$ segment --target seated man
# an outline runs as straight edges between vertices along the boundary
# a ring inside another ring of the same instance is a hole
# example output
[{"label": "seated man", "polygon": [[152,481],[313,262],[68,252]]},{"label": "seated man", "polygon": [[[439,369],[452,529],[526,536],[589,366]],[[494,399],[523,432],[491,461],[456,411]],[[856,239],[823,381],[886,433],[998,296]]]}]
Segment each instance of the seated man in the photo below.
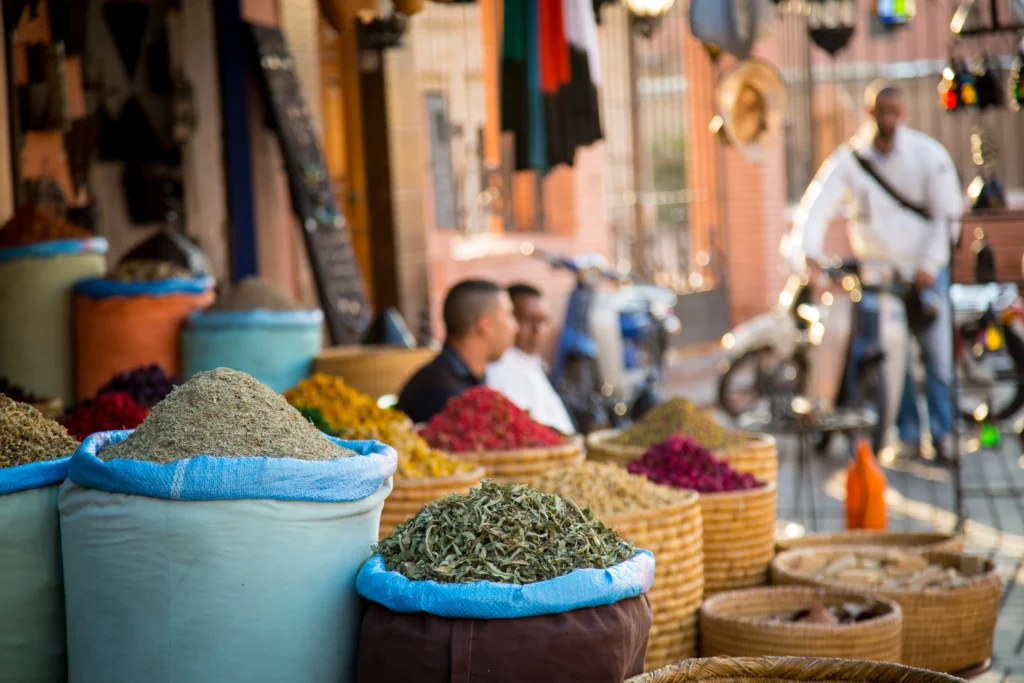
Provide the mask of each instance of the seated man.
[{"label": "seated man", "polygon": [[443,317],[446,329],[446,338],[443,350],[436,358],[419,370],[407,383],[401,392],[396,407],[405,413],[416,423],[424,423],[442,410],[449,399],[471,387],[483,384],[487,364],[498,360],[514,341],[517,330],[517,324],[512,312],[512,305],[507,293],[491,282],[480,280],[468,280],[456,284],[447,294],[443,308]]},{"label": "seated man", "polygon": [[486,379],[488,385],[504,394],[521,408],[528,411],[534,419],[566,434],[575,433],[574,425],[562,401],[553,388],[544,368],[540,356],[549,326],[549,313],[539,290],[527,284],[516,284],[508,288],[519,330],[515,340],[515,345],[508,349],[499,361],[490,365],[487,370]]}]

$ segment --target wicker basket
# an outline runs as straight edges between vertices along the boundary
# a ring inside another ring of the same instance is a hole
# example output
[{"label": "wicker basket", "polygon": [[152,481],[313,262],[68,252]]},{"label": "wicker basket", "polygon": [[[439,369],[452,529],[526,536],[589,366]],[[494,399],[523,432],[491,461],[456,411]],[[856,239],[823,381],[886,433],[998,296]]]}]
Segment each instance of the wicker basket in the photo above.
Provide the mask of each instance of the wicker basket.
[{"label": "wicker basket", "polygon": [[703,559],[701,514],[697,493],[686,491],[684,499],[676,505],[637,513],[601,516],[603,521],[637,546],[651,551],[656,557],[656,576],[654,585],[648,595],[653,613],[653,620],[645,664],[645,670],[658,668],[666,664],[697,656],[697,615],[703,596]]},{"label": "wicker basket", "polygon": [[853,592],[827,591],[804,587],[767,587],[722,593],[706,601],[702,606],[700,620],[702,656],[781,656],[830,657],[885,662],[900,662],[901,652],[902,613],[896,602],[880,599],[885,612],[876,617],[859,623],[840,625],[777,622],[767,621],[769,617],[782,613],[791,613],[811,607],[818,600],[830,606],[852,601],[863,601],[863,597]]},{"label": "wicker basket", "polygon": [[507,484],[520,483],[554,468],[572,465],[582,461],[583,439],[576,437],[563,445],[554,447],[499,451],[483,451],[460,453],[452,453],[453,457],[480,465],[485,469],[486,477],[498,483]]},{"label": "wicker basket", "polygon": [[465,494],[472,488],[478,485],[485,475],[484,468],[478,466],[468,473],[448,477],[411,479],[395,478],[393,490],[385,501],[380,523],[379,538],[383,538],[394,531],[397,527],[416,514],[426,504],[438,498],[456,493]]},{"label": "wicker basket", "polygon": [[409,349],[398,347],[374,346],[341,346],[324,349],[314,362],[314,371],[341,377],[351,387],[376,399],[389,394],[398,394],[415,372],[435,357],[437,352],[428,348]]},{"label": "wicker basket", "polygon": [[705,595],[731,590],[767,585],[770,564],[774,555],[776,500],[777,487],[774,481],[758,488],[732,492],[700,494],[704,544],[704,573]]},{"label": "wicker basket", "polygon": [[[872,594],[891,599],[899,603],[904,613],[902,663],[945,672],[962,671],[986,661],[992,654],[995,627],[1002,593],[1002,583],[990,561],[964,554],[933,551],[926,554],[930,562],[958,569],[973,579],[967,585],[948,589],[928,589],[916,591],[870,589]],[[808,555],[822,555],[831,558],[849,553],[850,547],[826,547],[793,550],[778,556],[772,564],[772,583],[783,585],[807,585],[850,590],[851,587],[820,581],[800,575],[793,570]],[[891,549],[863,547],[856,551],[861,555],[883,557]]]},{"label": "wicker basket", "polygon": [[[778,459],[776,443],[773,437],[768,435],[753,435],[748,444],[716,453],[716,456],[726,461],[738,472],[751,474],[761,482],[777,481],[778,473]],[[587,436],[587,458],[594,461],[609,462],[625,465],[643,455],[648,447],[613,444],[612,439],[622,432],[619,430],[599,430]]]},{"label": "wicker basket", "polygon": [[852,545],[885,547],[897,547],[925,551],[963,552],[965,542],[964,536],[940,533],[922,533],[861,530],[850,530],[830,533],[814,533],[794,538],[778,538],[776,542],[776,552],[781,553],[789,550],[808,547],[839,546]]},{"label": "wicker basket", "polygon": [[707,681],[715,683],[780,683],[786,681],[813,681],[819,683],[963,683],[961,679],[948,675],[887,663],[795,657],[765,657],[761,658],[716,658],[692,660],[629,679],[628,683],[687,683],[693,681]]}]

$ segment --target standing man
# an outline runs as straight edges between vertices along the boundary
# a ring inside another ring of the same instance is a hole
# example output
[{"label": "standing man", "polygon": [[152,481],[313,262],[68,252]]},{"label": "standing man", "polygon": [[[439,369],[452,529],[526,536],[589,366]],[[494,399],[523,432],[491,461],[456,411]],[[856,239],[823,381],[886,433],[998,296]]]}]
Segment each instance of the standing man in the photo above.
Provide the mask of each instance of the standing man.
[{"label": "standing man", "polygon": [[[948,295],[950,246],[959,238],[962,194],[956,169],[946,149],[931,137],[902,125],[905,104],[899,88],[877,81],[869,86],[864,96],[868,120],[849,143],[841,145],[822,166],[806,191],[796,215],[791,241],[793,266],[806,266],[812,282],[818,278],[828,224],[845,198],[852,196],[857,210],[847,227],[854,256],[871,267],[881,267],[916,284],[919,290],[933,290],[942,300],[938,319],[918,336],[927,375],[926,389],[931,436],[938,456],[949,456],[953,423],[951,310]],[[905,447],[919,452],[921,435],[915,388],[909,365],[897,425]]]},{"label": "standing man", "polygon": [[508,288],[518,326],[515,345],[508,349],[499,361],[490,365],[487,370],[486,379],[488,385],[504,394],[521,408],[529,412],[534,419],[566,434],[575,433],[575,427],[562,401],[555,391],[547,375],[540,355],[549,330],[550,314],[539,290],[527,284],[515,284]]},{"label": "standing man", "polygon": [[500,359],[516,338],[517,326],[508,294],[494,283],[483,280],[468,280],[456,284],[447,294],[443,307],[443,317],[446,329],[446,340],[442,351],[435,359],[417,371],[401,391],[396,407],[405,413],[416,423],[424,423],[442,410],[449,399],[471,387],[483,384],[487,365]]}]

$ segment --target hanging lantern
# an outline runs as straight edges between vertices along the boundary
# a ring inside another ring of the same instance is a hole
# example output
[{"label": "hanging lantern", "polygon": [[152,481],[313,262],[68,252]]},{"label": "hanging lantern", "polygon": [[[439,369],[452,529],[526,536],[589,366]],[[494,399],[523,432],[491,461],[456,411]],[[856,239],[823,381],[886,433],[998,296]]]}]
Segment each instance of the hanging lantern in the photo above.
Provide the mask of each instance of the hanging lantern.
[{"label": "hanging lantern", "polygon": [[809,36],[816,45],[833,56],[848,44],[855,31],[857,5],[855,0],[816,0],[808,4],[808,14],[807,23]]},{"label": "hanging lantern", "polygon": [[976,127],[971,136],[972,161],[978,170],[978,174],[968,186],[967,191],[973,210],[987,210],[1002,209],[1006,207],[1006,194],[1005,189],[995,170],[998,163],[998,150],[989,133]]},{"label": "hanging lantern", "polygon": [[977,98],[978,109],[997,108],[1003,106],[1005,94],[999,80],[999,66],[993,59],[986,55],[978,63],[974,72],[974,82]]},{"label": "hanging lantern", "polygon": [[1011,109],[1018,113],[1024,106],[1024,39],[1017,47],[1017,52],[1012,63],[1010,73],[1008,80],[1008,97]]},{"label": "hanging lantern", "polygon": [[943,71],[943,77],[938,87],[940,98],[940,103],[945,110],[952,112],[968,106],[973,106],[977,104],[978,98],[974,73],[969,70],[961,59],[952,58],[949,64]]},{"label": "hanging lantern", "polygon": [[906,26],[913,20],[916,15],[916,4],[915,0],[878,0],[876,4],[875,11],[878,18],[883,25],[890,26]]},{"label": "hanging lantern", "polygon": [[625,0],[625,4],[629,13],[630,23],[633,30],[644,37],[649,38],[660,24],[665,15],[670,11],[675,4],[675,0]]}]

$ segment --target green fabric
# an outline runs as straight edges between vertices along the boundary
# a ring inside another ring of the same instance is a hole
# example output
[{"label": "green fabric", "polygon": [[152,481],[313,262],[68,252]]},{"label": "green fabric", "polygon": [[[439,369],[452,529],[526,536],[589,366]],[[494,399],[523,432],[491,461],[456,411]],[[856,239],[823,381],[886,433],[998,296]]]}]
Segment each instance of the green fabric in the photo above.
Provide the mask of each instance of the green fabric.
[{"label": "green fabric", "polygon": [[524,10],[524,3],[519,1],[505,1],[504,6],[504,15],[502,53],[502,58],[522,62],[526,62],[527,44],[527,27],[526,14]]},{"label": "green fabric", "polygon": [[0,496],[0,683],[62,683],[67,680],[65,633],[64,595],[57,501],[58,485]]}]

